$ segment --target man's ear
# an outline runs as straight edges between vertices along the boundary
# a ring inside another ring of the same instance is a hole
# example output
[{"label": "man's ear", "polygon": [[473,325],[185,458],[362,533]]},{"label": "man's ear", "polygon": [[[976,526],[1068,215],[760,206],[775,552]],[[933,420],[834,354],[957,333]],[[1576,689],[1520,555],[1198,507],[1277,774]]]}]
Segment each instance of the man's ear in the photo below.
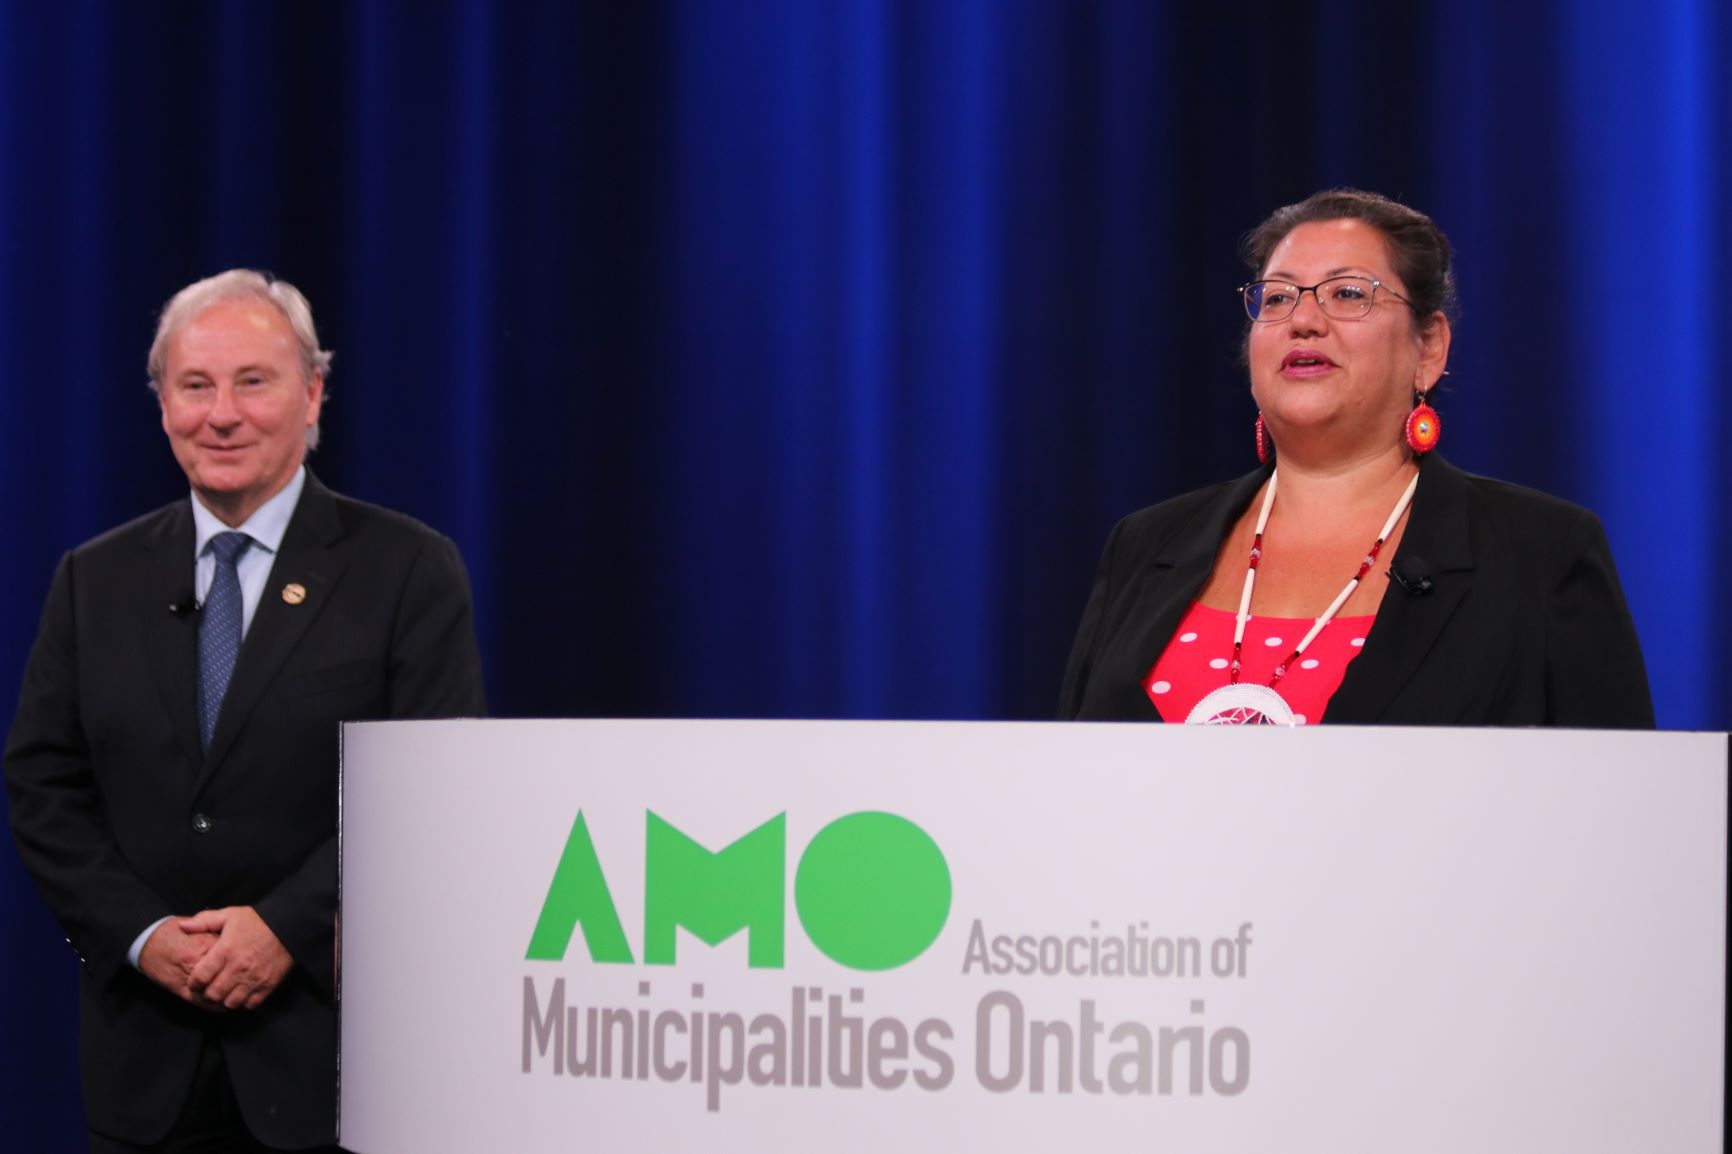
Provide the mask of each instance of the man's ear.
[{"label": "man's ear", "polygon": [[317,424],[322,408],[324,393],[324,384],[322,372],[315,371],[310,375],[307,386],[308,392],[308,404],[305,425],[310,428]]}]

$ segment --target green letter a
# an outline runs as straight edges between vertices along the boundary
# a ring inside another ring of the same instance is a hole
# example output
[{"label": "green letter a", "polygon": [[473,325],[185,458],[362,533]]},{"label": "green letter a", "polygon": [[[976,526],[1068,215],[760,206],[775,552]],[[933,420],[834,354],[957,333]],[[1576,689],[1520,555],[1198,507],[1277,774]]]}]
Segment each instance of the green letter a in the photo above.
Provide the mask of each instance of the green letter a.
[{"label": "green letter a", "polygon": [[600,963],[631,963],[633,959],[581,809],[576,817],[540,913],[527,954],[527,960],[562,960],[575,927],[581,922],[592,961]]},{"label": "green letter a", "polygon": [[650,811],[647,816],[644,927],[645,963],[674,964],[677,925],[713,947],[744,927],[748,933],[748,965],[754,968],[780,968],[784,961],[785,851],[785,816],[780,814],[714,854]]}]

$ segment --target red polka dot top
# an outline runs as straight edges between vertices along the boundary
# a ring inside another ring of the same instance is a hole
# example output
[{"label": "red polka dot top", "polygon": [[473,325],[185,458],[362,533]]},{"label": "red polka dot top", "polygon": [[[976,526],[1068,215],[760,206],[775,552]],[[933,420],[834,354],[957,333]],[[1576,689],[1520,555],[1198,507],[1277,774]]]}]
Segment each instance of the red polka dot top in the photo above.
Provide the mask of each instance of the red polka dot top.
[{"label": "red polka dot top", "polygon": [[[1230,683],[1228,669],[1232,649],[1236,614],[1194,603],[1179,625],[1176,633],[1143,681],[1143,687],[1165,722],[1184,722],[1203,696]],[[1317,723],[1344,677],[1347,665],[1360,653],[1375,617],[1335,617],[1282,679],[1276,690],[1293,711],[1295,724]],[[1240,682],[1266,687],[1278,664],[1314,624],[1313,619],[1252,616],[1246,624]]]}]

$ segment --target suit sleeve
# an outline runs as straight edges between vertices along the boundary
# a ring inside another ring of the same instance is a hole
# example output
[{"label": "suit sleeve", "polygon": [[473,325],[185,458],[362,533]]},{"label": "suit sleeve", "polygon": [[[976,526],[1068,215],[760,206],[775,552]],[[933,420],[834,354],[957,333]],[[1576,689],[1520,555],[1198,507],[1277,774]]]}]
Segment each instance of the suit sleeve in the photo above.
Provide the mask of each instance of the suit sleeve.
[{"label": "suit sleeve", "polygon": [[116,848],[97,785],[80,703],[74,555],[66,554],[54,575],[38,635],[27,664],[18,708],[4,752],[4,774],[14,838],[23,861],[84,965],[105,982],[127,966],[127,951],[134,938],[149,924],[173,912],[168,903],[137,877]]},{"label": "suit sleeve", "polygon": [[[483,716],[485,697],[467,572],[455,544],[442,536],[430,539],[412,564],[394,613],[387,658],[387,720]],[[336,913],[337,846],[334,834],[256,905],[259,914],[310,977],[328,992],[335,987],[331,935]]]},{"label": "suit sleeve", "polygon": [[1564,727],[1599,728],[1655,728],[1655,720],[1644,660],[1604,531],[1597,518],[1585,513],[1570,536],[1570,559],[1552,591],[1548,602],[1546,667],[1548,724]]},{"label": "suit sleeve", "polygon": [[471,594],[466,569],[454,542],[439,536],[424,549],[411,573],[398,621],[389,662],[390,719],[481,717],[487,711],[481,665],[475,634]]},{"label": "suit sleeve", "polygon": [[1112,531],[1103,549],[1096,576],[1075,637],[1063,681],[1057,720],[1074,720],[1080,713],[1098,647],[1098,634],[1110,594],[1114,556],[1125,524],[1122,520]]}]

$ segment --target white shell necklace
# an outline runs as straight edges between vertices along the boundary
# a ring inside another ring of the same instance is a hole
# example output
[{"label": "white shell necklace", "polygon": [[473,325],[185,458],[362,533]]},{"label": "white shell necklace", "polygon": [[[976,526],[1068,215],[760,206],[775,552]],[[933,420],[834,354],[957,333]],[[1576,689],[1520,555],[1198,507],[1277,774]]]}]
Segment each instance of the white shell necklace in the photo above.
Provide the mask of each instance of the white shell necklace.
[{"label": "white shell necklace", "polygon": [[1256,714],[1268,723],[1293,724],[1292,710],[1274,688],[1352,595],[1375,562],[1381,548],[1412,501],[1420,477],[1415,472],[1355,574],[1286,658],[1279,662],[1266,688],[1239,684],[1244,633],[1249,620],[1256,575],[1262,555],[1263,536],[1274,501],[1279,470],[1271,473],[1255,528],[1254,539],[1237,615],[1229,671],[1229,684],[1206,695],[1191,712],[1186,722],[1214,723],[1231,713],[1233,721],[1243,721]]}]

